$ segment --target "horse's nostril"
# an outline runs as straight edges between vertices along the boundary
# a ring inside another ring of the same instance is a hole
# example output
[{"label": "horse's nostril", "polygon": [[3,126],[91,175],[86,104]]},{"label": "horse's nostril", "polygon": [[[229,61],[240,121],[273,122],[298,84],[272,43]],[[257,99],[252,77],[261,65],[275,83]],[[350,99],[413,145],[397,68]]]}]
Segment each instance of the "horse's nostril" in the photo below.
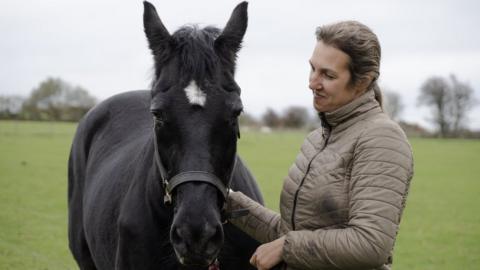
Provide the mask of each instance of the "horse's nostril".
[{"label": "horse's nostril", "polygon": [[202,247],[205,253],[211,255],[217,253],[218,251],[221,247],[223,243],[223,229],[221,225],[210,225],[208,230],[205,231],[209,233],[205,233],[202,243]]},{"label": "horse's nostril", "polygon": [[171,239],[172,243],[176,244],[180,244],[181,243],[183,238],[182,236],[181,229],[177,227],[173,227],[171,233]]},{"label": "horse's nostril", "polygon": [[208,237],[205,244],[206,246],[206,252],[208,253],[212,253],[216,252],[223,243],[223,229],[221,225],[220,225],[213,227],[212,233],[209,238]]}]

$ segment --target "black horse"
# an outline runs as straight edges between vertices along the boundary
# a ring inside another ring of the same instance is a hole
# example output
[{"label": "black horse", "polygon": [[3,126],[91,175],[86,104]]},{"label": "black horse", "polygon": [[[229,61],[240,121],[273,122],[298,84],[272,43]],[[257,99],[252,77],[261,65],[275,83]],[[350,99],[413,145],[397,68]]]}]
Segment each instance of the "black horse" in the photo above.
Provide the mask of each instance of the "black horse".
[{"label": "black horse", "polygon": [[262,203],[262,197],[253,178],[236,154],[236,142],[239,135],[238,117],[242,110],[239,86],[234,82],[235,60],[247,26],[247,3],[243,2],[236,7],[223,31],[213,27],[201,29],[194,26],[182,27],[171,36],[162,23],[154,7],[149,2],[144,2],[144,29],[154,58],[155,70],[151,91],[134,91],[114,96],[93,108],[79,124],[71,150],[68,175],[69,239],[71,251],[81,269],[205,269],[215,263],[222,269],[252,269],[247,262],[258,243],[228,223],[223,225],[226,187],[241,191]]}]

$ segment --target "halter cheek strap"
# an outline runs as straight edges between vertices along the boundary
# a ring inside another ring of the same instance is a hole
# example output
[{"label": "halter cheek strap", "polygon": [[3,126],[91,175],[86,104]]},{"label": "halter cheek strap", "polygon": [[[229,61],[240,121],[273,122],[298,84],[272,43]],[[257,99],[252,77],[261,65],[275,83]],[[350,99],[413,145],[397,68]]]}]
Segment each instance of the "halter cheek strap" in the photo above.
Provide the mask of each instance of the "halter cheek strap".
[{"label": "halter cheek strap", "polygon": [[164,198],[164,204],[168,204],[171,203],[171,194],[167,191],[168,181],[166,177],[167,175],[165,168],[161,162],[158,150],[157,136],[156,135],[155,130],[153,130],[154,138],[153,137],[154,143],[154,157],[156,165],[159,171],[162,182],[164,193],[165,191]]}]

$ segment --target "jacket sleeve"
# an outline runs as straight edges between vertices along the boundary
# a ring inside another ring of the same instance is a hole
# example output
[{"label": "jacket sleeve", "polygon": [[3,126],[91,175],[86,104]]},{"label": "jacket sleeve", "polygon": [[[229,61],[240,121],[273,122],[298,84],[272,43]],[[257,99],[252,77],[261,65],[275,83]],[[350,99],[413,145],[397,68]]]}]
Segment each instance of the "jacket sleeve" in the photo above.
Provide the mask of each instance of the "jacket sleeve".
[{"label": "jacket sleeve", "polygon": [[245,209],[249,210],[248,215],[241,217],[230,219],[229,221],[256,240],[262,243],[270,242],[278,238],[279,236],[280,215],[277,213],[267,208],[240,192],[230,192],[227,202],[227,210],[232,210]]},{"label": "jacket sleeve", "polygon": [[397,126],[389,126],[365,131],[358,140],[354,151],[351,166],[351,175],[349,183],[349,219],[345,228],[335,229],[320,229],[313,231],[292,231],[286,234],[283,256],[284,261],[289,265],[301,269],[370,269],[375,268],[387,263],[388,258],[392,251],[409,187],[410,180],[413,174],[413,165],[411,149],[403,132]]}]

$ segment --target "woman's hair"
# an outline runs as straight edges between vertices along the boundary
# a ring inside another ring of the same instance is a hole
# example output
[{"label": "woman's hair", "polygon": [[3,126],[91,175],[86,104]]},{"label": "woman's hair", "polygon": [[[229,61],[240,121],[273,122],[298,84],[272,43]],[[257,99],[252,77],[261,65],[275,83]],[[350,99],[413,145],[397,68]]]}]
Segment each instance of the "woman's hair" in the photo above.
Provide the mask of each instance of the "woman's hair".
[{"label": "woman's hair", "polygon": [[369,83],[367,90],[373,90],[377,101],[382,105],[382,95],[377,82],[379,75],[381,52],[381,48],[377,37],[372,30],[363,24],[356,21],[344,21],[336,23],[330,24],[318,27],[316,31],[316,35],[317,41],[321,41],[342,51],[350,56],[349,69],[351,76],[350,85],[355,85],[358,83]]}]

